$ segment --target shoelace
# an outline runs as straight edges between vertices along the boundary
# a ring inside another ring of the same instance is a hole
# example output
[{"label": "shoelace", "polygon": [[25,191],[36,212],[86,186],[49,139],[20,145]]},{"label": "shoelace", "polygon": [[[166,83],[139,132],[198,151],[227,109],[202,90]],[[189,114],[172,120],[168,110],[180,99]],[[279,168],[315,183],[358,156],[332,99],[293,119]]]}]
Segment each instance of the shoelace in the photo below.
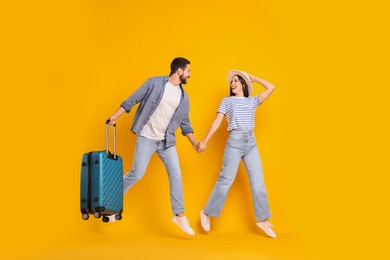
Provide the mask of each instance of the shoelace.
[{"label": "shoelace", "polygon": [[268,227],[272,228],[273,226],[271,222],[267,221],[266,223],[268,226]]},{"label": "shoelace", "polygon": [[260,223],[265,223],[265,225],[271,228],[273,227],[273,224],[271,222],[267,221],[260,221]]},{"label": "shoelace", "polygon": [[187,222],[188,225],[189,223],[189,221],[186,217],[186,216],[182,217],[177,217],[178,219],[183,218],[185,222]]}]

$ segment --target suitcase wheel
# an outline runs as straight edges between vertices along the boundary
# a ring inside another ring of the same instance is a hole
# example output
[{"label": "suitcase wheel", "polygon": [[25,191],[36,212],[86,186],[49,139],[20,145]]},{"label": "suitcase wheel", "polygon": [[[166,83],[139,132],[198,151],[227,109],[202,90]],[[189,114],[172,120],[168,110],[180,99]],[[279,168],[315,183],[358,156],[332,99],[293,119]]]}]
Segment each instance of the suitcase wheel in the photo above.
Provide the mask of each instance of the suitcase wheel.
[{"label": "suitcase wheel", "polygon": [[87,213],[83,213],[85,214],[82,214],[82,219],[84,220],[88,220],[89,219],[89,215]]},{"label": "suitcase wheel", "polygon": [[94,215],[95,218],[100,218],[101,217],[101,213],[99,212],[95,212]]},{"label": "suitcase wheel", "polygon": [[116,220],[121,220],[122,219],[122,215],[120,214],[116,214],[115,217]]},{"label": "suitcase wheel", "polygon": [[106,216],[104,216],[102,220],[105,224],[106,223],[109,222],[109,218]]}]

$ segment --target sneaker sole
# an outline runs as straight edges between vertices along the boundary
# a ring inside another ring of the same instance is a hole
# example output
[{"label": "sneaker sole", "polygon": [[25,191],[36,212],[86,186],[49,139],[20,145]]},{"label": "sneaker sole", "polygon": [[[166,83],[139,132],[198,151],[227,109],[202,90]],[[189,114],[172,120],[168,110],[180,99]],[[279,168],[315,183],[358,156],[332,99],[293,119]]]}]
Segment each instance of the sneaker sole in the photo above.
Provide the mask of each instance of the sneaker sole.
[{"label": "sneaker sole", "polygon": [[210,230],[210,225],[207,229],[203,224],[203,221],[202,221],[204,217],[205,213],[204,215],[203,209],[201,212],[200,210],[201,225],[204,231],[209,232]]},{"label": "sneaker sole", "polygon": [[260,225],[256,224],[268,237],[272,238],[276,238],[276,234],[271,234],[264,228]]},{"label": "sneaker sole", "polygon": [[180,225],[177,221],[175,217],[174,217],[170,220],[179,227],[182,231],[188,235],[193,236],[196,234],[194,233],[189,233],[183,230]]}]

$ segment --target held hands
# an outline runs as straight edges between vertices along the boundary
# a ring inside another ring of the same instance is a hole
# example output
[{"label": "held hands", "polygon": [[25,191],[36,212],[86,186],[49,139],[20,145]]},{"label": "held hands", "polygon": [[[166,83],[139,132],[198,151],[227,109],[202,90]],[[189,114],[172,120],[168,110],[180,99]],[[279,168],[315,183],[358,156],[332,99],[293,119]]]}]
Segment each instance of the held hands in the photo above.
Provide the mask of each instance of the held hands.
[{"label": "held hands", "polygon": [[198,153],[200,153],[204,151],[205,149],[206,151],[206,143],[202,141],[197,141],[196,147],[194,147]]},{"label": "held hands", "polygon": [[198,152],[196,153],[199,153],[203,151],[204,149],[203,150],[200,148],[201,142],[196,140],[193,144],[194,149]]}]

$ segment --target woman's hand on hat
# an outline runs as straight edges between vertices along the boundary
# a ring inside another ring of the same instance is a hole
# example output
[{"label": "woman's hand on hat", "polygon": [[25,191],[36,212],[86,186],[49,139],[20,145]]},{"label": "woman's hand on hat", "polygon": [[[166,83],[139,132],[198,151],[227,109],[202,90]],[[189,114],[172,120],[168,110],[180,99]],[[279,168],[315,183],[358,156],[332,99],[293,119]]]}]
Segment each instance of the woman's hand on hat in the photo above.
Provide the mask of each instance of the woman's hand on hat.
[{"label": "woman's hand on hat", "polygon": [[251,82],[253,83],[254,82],[254,78],[251,74],[247,73],[247,74],[249,77]]}]

